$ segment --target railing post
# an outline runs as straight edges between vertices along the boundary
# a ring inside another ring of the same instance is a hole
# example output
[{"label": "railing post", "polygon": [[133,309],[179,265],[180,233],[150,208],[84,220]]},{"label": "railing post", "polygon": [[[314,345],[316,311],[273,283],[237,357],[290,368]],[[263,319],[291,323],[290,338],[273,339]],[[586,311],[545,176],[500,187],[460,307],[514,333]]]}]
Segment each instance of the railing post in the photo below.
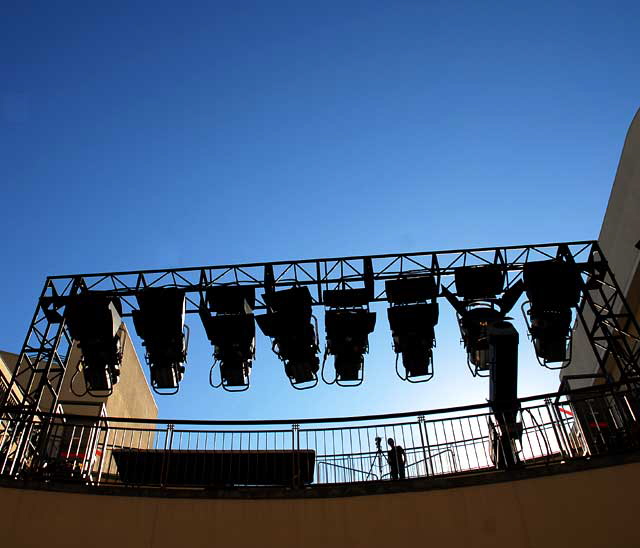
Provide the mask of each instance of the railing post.
[{"label": "railing post", "polygon": [[300,481],[300,473],[299,450],[299,441],[300,443],[299,433],[300,425],[295,423],[292,426],[292,486],[294,489],[299,487]]},{"label": "railing post", "polygon": [[[102,478],[104,461],[107,450],[110,431],[108,421],[105,421],[104,432],[104,437],[102,441],[102,448],[101,452],[99,465],[98,470],[97,485],[100,485]],[[98,430],[98,448],[100,445],[100,436],[103,430],[101,425]]]},{"label": "railing post", "polygon": [[167,479],[170,462],[170,455],[172,446],[173,436],[175,425],[170,422],[167,426],[167,431],[165,437],[165,442],[162,465],[160,485],[161,487],[165,487]]},{"label": "railing post", "polygon": [[[429,476],[429,465],[431,461],[431,456],[429,444],[425,443],[426,429],[425,416],[421,415],[417,417],[418,428],[420,433],[422,444],[423,455],[425,464],[425,476]],[[430,454],[427,458],[427,451]],[[422,431],[424,427],[425,432]],[[427,440],[428,443],[428,437]]]}]

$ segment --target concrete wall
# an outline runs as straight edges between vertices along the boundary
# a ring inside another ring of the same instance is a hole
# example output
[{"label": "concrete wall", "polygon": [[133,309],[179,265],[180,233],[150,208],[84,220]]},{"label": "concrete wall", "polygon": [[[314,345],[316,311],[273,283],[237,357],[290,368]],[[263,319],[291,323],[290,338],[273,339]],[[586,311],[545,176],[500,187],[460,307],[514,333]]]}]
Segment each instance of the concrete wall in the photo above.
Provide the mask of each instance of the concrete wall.
[{"label": "concrete wall", "polygon": [[620,547],[638,546],[636,494],[640,488],[640,462],[611,467],[512,482],[419,492],[322,499],[173,499],[61,493],[0,488],[0,513],[3,517],[2,546],[13,547],[46,546],[72,548],[127,546],[164,548],[228,546],[235,548],[268,546],[318,548],[351,546],[374,547],[410,546],[515,548]]},{"label": "concrete wall", "polygon": [[[640,251],[635,246],[640,239],[640,109],[636,114],[628,130],[600,233],[598,241],[621,288],[627,297],[637,317],[640,317]],[[573,343],[573,359],[569,367],[562,372],[561,376],[580,374],[591,374],[598,371],[598,366],[583,330],[580,325],[574,334]],[[593,381],[572,381],[571,386],[575,388],[591,384]]]}]

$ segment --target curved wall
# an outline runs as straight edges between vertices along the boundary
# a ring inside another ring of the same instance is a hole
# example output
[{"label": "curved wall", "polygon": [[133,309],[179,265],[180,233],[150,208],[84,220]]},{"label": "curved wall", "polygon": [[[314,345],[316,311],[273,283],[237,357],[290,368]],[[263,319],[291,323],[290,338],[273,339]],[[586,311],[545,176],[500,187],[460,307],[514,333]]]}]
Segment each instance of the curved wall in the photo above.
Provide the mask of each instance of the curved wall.
[{"label": "curved wall", "polygon": [[636,493],[640,487],[640,462],[578,472],[509,482],[418,492],[333,498],[294,499],[187,499],[79,494],[0,488],[1,544],[8,547],[49,546],[111,548],[129,547],[188,548],[222,546],[238,548],[268,546],[340,547],[344,546],[385,547],[417,545],[439,547],[543,548],[577,546],[585,547],[638,546]]},{"label": "curved wall", "polygon": [[[635,247],[640,241],[640,166],[640,110],[637,110],[627,133],[602,225],[598,241],[620,286],[636,316],[640,318],[640,247]],[[568,367],[560,373],[561,378],[571,375],[590,374],[598,372],[599,368],[582,325],[578,325],[573,335],[573,358]],[[594,381],[590,379],[581,380],[575,379],[571,384],[572,389],[591,385]]]}]

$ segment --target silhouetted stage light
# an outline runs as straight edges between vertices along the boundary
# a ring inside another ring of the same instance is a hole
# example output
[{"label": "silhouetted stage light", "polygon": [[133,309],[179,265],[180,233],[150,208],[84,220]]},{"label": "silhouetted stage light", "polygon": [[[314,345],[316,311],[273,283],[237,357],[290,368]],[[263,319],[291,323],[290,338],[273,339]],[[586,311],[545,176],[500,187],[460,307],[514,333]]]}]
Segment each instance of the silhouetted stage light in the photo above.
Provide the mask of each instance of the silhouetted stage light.
[{"label": "silhouetted stage light", "polygon": [[[214,363],[210,372],[210,385],[215,386],[222,386],[225,390],[234,391],[246,390],[249,386],[249,378],[253,360],[255,356],[255,326],[253,312],[255,304],[255,288],[246,286],[215,286],[207,289],[205,301],[199,311],[208,338],[214,347]],[[217,385],[213,384],[212,373],[216,364],[220,365],[221,382]],[[215,317],[212,312],[216,313]]]},{"label": "silhouetted stage light", "polygon": [[[385,282],[387,299],[391,306],[386,310],[393,338],[393,346],[396,353],[396,371],[399,377],[410,382],[423,382],[429,380],[433,377],[433,349],[435,345],[435,326],[438,322],[439,308],[436,300],[438,293],[438,284],[433,276],[420,276],[422,277],[404,278]],[[401,354],[406,373],[404,378],[398,371],[398,358]]]},{"label": "silhouetted stage light", "polygon": [[564,362],[558,369],[568,365],[571,358],[571,330],[572,316],[571,309],[579,304],[581,279],[577,266],[573,263],[555,260],[526,263],[523,268],[523,277],[530,308],[526,313],[524,304],[523,310],[539,362],[546,367],[553,362]]},{"label": "silhouetted stage light", "polygon": [[[469,366],[474,375],[487,376],[491,368],[491,349],[488,337],[488,328],[495,323],[508,319],[506,315],[514,305],[523,292],[523,284],[520,280],[503,292],[505,278],[505,273],[501,266],[492,264],[456,268],[454,273],[457,292],[462,299],[458,299],[447,289],[443,287],[442,292],[457,312],[463,342],[467,351]],[[503,293],[502,298],[496,296]]]},{"label": "silhouetted stage light", "polygon": [[141,338],[146,349],[145,358],[150,367],[151,381],[152,388],[157,392],[163,394],[171,394],[177,392],[185,370],[184,363],[186,359],[188,343],[188,328],[185,324],[186,298],[184,289],[170,287],[168,288],[146,288],[137,293],[137,298],[139,309],[132,312],[134,324],[137,333]]},{"label": "silhouetted stage light", "polygon": [[493,264],[488,264],[484,265],[459,267],[454,270],[455,283],[458,296],[462,297],[465,301],[481,301],[495,297],[503,291],[505,278],[505,272],[501,265]]},{"label": "silhouetted stage light", "polygon": [[455,270],[455,283],[459,299],[443,286],[442,292],[457,312],[463,341],[467,350],[469,364],[476,368],[471,370],[474,375],[490,376],[490,404],[498,426],[491,430],[491,455],[497,467],[508,468],[518,463],[516,444],[522,437],[522,427],[517,421],[519,407],[517,396],[518,350],[519,335],[506,315],[513,307],[524,291],[522,279],[505,289],[505,272],[499,264],[462,267]]},{"label": "silhouetted stage light", "polygon": [[359,289],[327,290],[323,293],[324,305],[330,308],[325,313],[326,349],[323,367],[329,354],[334,356],[334,363],[336,374],[335,382],[341,386],[355,386],[361,384],[364,378],[364,354],[368,352],[368,336],[375,328],[376,314],[369,311],[370,289]]},{"label": "silhouetted stage light", "polygon": [[[77,343],[82,353],[82,369],[87,391],[93,395],[103,395],[98,393],[111,393],[113,387],[118,381],[122,359],[122,355],[124,340],[123,336],[121,314],[121,306],[118,298],[92,294],[80,294],[70,298],[65,308],[64,316],[71,336]],[[73,391],[73,381],[71,385]]]},{"label": "silhouetted stage light", "polygon": [[318,380],[317,373],[319,369],[317,326],[314,327],[312,311],[312,298],[307,286],[303,286],[277,291],[269,291],[263,296],[269,311],[265,314],[256,316],[255,318],[262,332],[273,340],[272,349],[285,364],[285,372],[291,383],[297,389],[311,388],[316,385]]}]

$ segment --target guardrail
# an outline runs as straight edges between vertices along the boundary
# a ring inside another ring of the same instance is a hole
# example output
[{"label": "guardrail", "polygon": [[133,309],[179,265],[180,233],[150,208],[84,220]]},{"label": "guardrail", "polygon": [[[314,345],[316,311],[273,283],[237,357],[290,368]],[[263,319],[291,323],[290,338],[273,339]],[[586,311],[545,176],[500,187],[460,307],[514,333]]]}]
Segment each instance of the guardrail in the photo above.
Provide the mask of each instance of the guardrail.
[{"label": "guardrail", "polygon": [[[106,486],[215,488],[274,485],[299,487],[308,485],[377,482],[483,472],[509,468],[536,467],[599,455],[638,450],[640,440],[636,409],[639,401],[634,390],[608,386],[564,394],[550,394],[522,399],[508,411],[497,415],[486,405],[365,417],[310,419],[291,421],[169,421],[46,414],[29,414],[13,408],[0,413],[0,476],[80,483],[95,487]],[[14,450],[29,432],[28,449],[22,463],[13,460]],[[387,440],[392,439],[397,449],[392,449]]]}]

